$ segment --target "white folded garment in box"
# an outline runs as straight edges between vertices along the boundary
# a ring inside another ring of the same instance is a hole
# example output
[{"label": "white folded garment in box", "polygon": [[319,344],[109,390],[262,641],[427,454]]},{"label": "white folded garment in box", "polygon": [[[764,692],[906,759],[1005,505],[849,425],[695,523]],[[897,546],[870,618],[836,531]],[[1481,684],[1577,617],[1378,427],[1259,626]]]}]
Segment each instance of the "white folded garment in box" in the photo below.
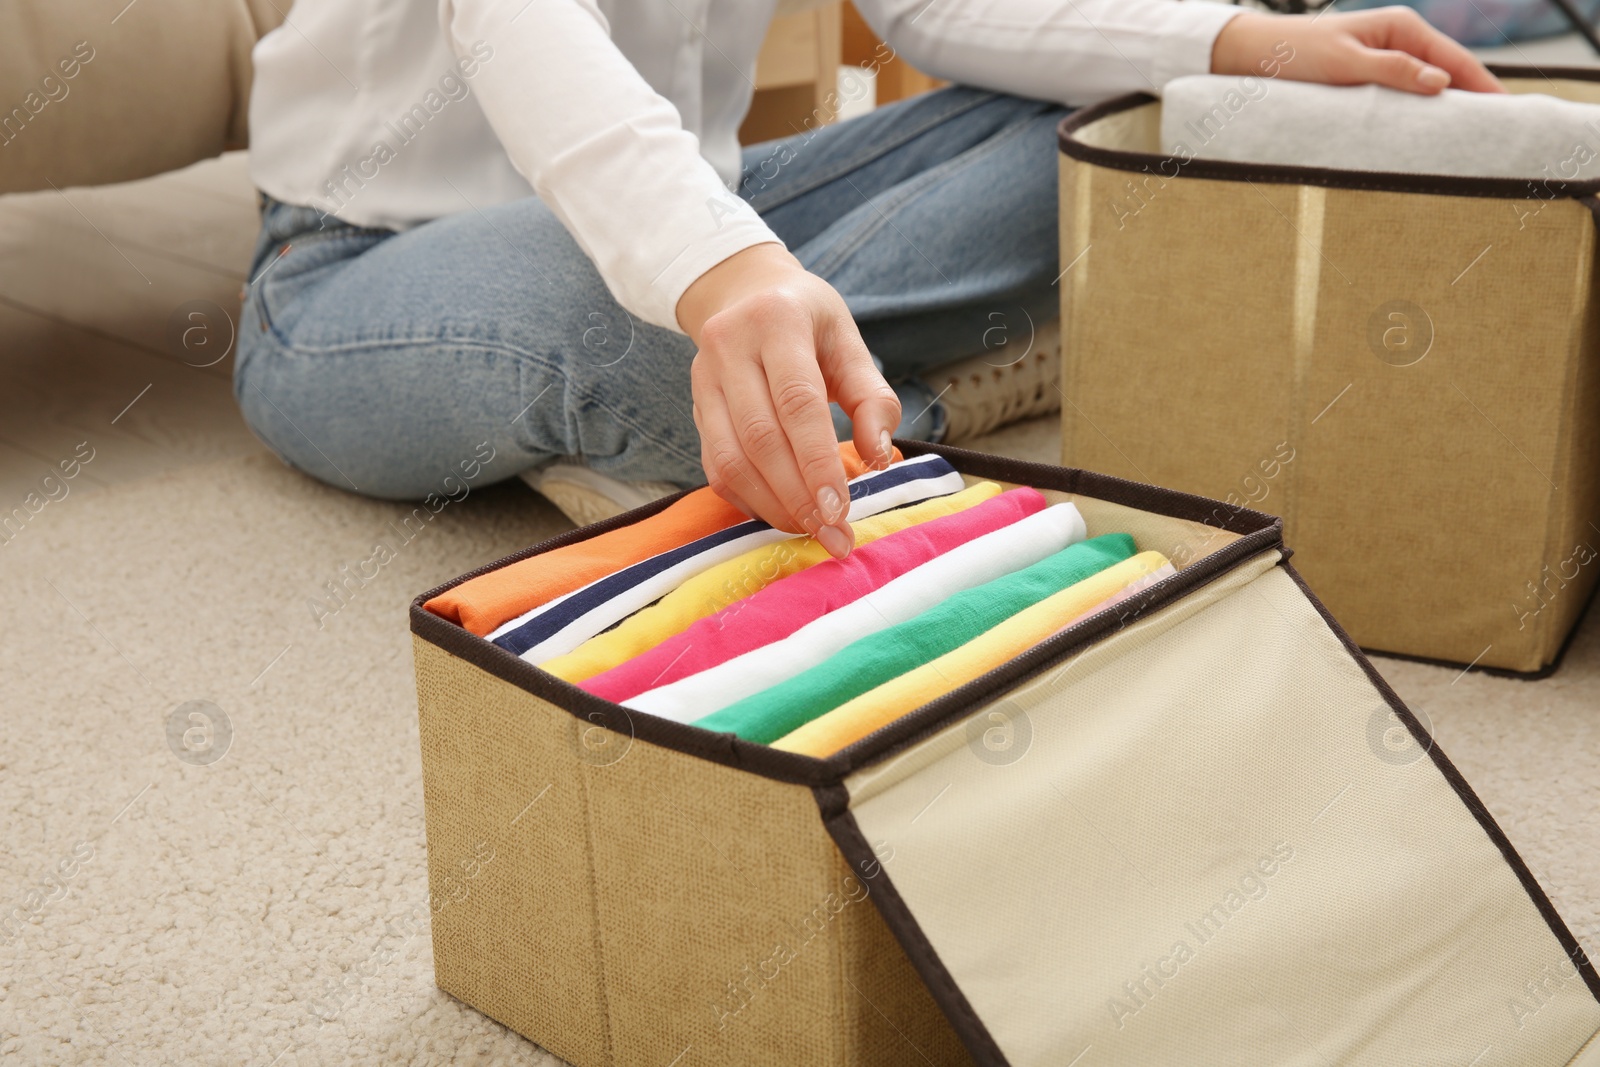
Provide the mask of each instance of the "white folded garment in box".
[{"label": "white folded garment in box", "polygon": [[1253,77],[1199,75],[1175,79],[1162,92],[1161,140],[1163,152],[1183,162],[1190,158],[1353,170],[1566,181],[1600,178],[1600,105],[1573,102],[1542,94],[1485,94],[1448,89],[1436,96],[1423,96],[1373,85],[1344,87]]}]

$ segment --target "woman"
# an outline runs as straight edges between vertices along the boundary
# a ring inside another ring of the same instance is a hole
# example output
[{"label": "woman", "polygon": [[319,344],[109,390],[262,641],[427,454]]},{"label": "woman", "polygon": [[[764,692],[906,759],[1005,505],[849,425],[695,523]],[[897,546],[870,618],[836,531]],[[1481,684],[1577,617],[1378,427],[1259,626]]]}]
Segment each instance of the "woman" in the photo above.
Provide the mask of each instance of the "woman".
[{"label": "woman", "polygon": [[[483,482],[520,473],[579,519],[596,518],[704,478],[731,503],[784,529],[811,531],[835,556],[848,553],[847,490],[828,402],[835,401],[863,458],[886,462],[890,433],[942,434],[951,402],[917,383],[918,372],[986,350],[999,315],[1017,334],[1054,318],[1057,273],[1055,127],[1065,108],[1207,70],[1344,84],[1374,82],[1420,93],[1500,87],[1468,52],[1403,8],[1310,17],[1273,16],[1195,0],[857,0],[876,32],[914,66],[960,85],[740,152],[735,133],[752,96],[754,63],[777,0],[298,0],[284,25],[258,44],[251,114],[253,177],[263,193],[264,221],[242,323],[235,389],[252,428],[288,461],[324,481],[378,497],[422,497],[469,464]],[[1032,388],[1027,376],[1005,375],[989,389]],[[1024,410],[1013,398],[978,397],[993,408]]]}]

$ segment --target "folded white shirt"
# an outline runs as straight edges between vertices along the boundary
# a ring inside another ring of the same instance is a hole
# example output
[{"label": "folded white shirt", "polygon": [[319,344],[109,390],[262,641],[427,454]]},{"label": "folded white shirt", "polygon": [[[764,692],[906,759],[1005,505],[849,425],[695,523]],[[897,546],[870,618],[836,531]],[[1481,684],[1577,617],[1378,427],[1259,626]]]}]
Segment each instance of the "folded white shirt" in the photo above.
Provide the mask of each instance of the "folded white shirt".
[{"label": "folded white shirt", "polygon": [[681,722],[692,722],[815,666],[858,639],[907,620],[943,602],[949,596],[1029,566],[1085,538],[1085,522],[1074,505],[1063,502],[959,546],[920,565],[845,606],[823,615],[781,640],[745,653],[708,669],[624,701],[624,706]]},{"label": "folded white shirt", "polygon": [[1486,94],[1447,89],[1436,96],[1424,96],[1374,85],[1336,86],[1251,77],[1199,75],[1173,79],[1162,92],[1161,151],[1181,161],[1191,158],[1366,171],[1570,181],[1600,177],[1600,105],[1574,102],[1543,94]]}]

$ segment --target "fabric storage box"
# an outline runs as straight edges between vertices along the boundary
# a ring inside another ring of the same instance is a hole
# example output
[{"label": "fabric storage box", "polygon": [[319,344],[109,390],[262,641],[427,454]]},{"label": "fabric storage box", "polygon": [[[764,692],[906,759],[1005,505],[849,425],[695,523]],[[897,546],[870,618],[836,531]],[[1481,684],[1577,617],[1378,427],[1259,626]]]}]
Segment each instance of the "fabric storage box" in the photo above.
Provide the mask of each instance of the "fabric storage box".
[{"label": "fabric storage box", "polygon": [[1030,486],[1081,511],[1090,535],[1119,530],[1183,563],[1178,573],[822,761],[603,702],[423,606],[470,579],[643,520],[670,500],[545,542],[425,594],[412,605],[436,970],[439,987],[581,1067],[620,1064],[1361,1064],[1600,1065],[1600,980],[1547,898],[1462,778],[1289,566],[1280,522],[1259,513],[1102,475],[902,442],[905,453],[944,455],[968,482]]},{"label": "fabric storage box", "polygon": [[906,455],[941,454],[972,482],[1030,486],[1079,508],[1090,535],[1119,530],[1183,563],[1178,573],[823,760],[636,713],[593,696],[423,607],[473,577],[637,521],[666,507],[668,500],[546,542],[418,597],[412,606],[437,980],[443,989],[581,1067],[620,1065],[844,1065],[1463,1064],[1532,1067],[1600,1063],[1600,977],[1469,786],[1293,571],[1276,518],[1108,476],[904,442]]},{"label": "fabric storage box", "polygon": [[[1136,94],[1077,112],[1060,127],[1064,461],[1280,514],[1307,578],[1363,648],[1526,673],[1551,668],[1592,595],[1600,565],[1600,339],[1596,329],[1594,195],[1600,184],[1371,173],[1221,162],[1161,155],[1159,101]],[[1509,88],[1600,103],[1600,70],[1499,70]]]}]

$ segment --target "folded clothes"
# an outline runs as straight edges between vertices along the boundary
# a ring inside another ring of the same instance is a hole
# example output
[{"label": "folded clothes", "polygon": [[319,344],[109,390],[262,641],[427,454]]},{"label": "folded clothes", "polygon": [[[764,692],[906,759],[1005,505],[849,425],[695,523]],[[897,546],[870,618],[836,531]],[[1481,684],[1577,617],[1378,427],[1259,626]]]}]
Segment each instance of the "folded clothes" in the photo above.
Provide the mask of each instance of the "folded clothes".
[{"label": "folded clothes", "polygon": [[1009,661],[1080,619],[1107,608],[1131,589],[1148,585],[1157,572],[1173,572],[1164,554],[1148,550],[1113,565],[1039,601],[948,652],[848,700],[773,742],[773,748],[820,757],[826,757]]},{"label": "folded clothes", "polygon": [[623,701],[625,707],[687,723],[763,690],[820,663],[859,638],[912,618],[953,595],[1035,563],[1084,538],[1085,524],[1075,505],[1062,503],[956,547],[841,608],[811,622],[783,640],[753,650],[711,668]]},{"label": "folded clothes", "polygon": [[[480,636],[486,636],[511,619],[602,578],[618,570],[748,520],[744,514],[706,487],[694,490],[656,514],[635,523],[501,567],[460,584],[426,602],[426,609]],[[847,477],[857,477],[868,470],[850,441],[839,446]],[[892,458],[898,462],[902,457],[896,448]]]},{"label": "folded clothes", "polygon": [[1170,81],[1162,90],[1161,139],[1163,153],[1180,161],[1195,158],[1352,170],[1573,181],[1600,177],[1600,105],[1576,102],[1538,93],[1490,94],[1447,89],[1433,97],[1376,86],[1336,86],[1244,76],[1191,75]]},{"label": "folded clothes", "polygon": [[[1045,509],[1046,501],[1037,490],[1019,487],[972,508],[906,528],[856,550],[846,559],[829,560],[769,586],[666,639],[647,652],[581,684],[585,690],[618,703],[649,689],[666,685],[793,634],[804,625],[851,602],[948,550]],[[895,510],[877,519],[902,513]]]},{"label": "folded clothes", "polygon": [[[616,701],[664,682],[652,679],[666,663],[676,660],[687,646],[702,652],[704,645],[697,640],[686,646],[680,640],[690,629],[702,634],[707,620],[743,611],[751,598],[760,595],[786,577],[808,573],[817,566],[837,563],[814,538],[802,537],[759,548],[695,576],[657,601],[566,655],[539,665],[546,671]],[[849,560],[879,540],[923,523],[964,512],[1000,494],[1000,486],[984,481],[954,494],[891,510],[852,524],[856,547]],[[661,654],[661,646],[671,643],[676,651]],[[673,678],[693,671],[674,667]],[[645,679],[637,685],[626,682],[626,678]]]},{"label": "folded clothes", "polygon": [[[833,559],[813,537],[798,537],[753,550],[692,577],[657,601],[583,644],[570,653],[539,665],[545,671],[570,682],[583,683],[599,675],[612,673],[698,622],[771,586],[780,579]],[[998,484],[984,481],[954,494],[887,511],[852,524],[857,551],[879,539],[914,525],[969,509],[1001,493]]]},{"label": "folded clothes", "polygon": [[[665,595],[685,579],[754,548],[793,537],[760,520],[748,520],[639,562],[516,617],[488,635],[494,643],[536,664],[563,655],[635,611]],[[965,483],[961,476],[944,458],[929,453],[850,480],[849,521],[853,521],[911,502],[961,491]]]},{"label": "folded clothes", "polygon": [[748,741],[771,743],[821,715],[883,683],[934,660],[1059,591],[1132,556],[1137,548],[1128,534],[1115,533],[1074,544],[1026,568],[956,594],[915,618],[859,639],[824,662],[763,691],[695,721],[694,725],[708,730],[732,733]]}]

